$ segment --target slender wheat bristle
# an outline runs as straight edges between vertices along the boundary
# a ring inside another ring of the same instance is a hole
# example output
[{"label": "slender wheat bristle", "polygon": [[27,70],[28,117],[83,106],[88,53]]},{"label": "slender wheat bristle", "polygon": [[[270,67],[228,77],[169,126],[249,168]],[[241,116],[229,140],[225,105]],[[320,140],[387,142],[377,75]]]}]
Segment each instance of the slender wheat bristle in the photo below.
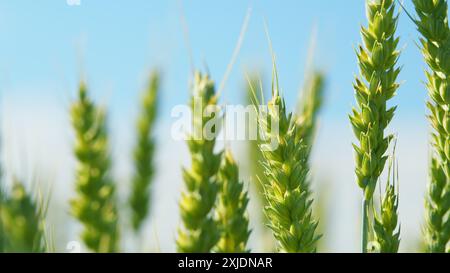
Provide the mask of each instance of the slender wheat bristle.
[{"label": "slender wheat bristle", "polygon": [[424,58],[430,69],[426,72],[427,84],[430,100],[427,105],[430,111],[429,120],[434,130],[432,134],[432,142],[433,150],[430,168],[430,178],[427,195],[425,200],[426,212],[425,238],[428,252],[450,252],[450,154],[449,150],[450,144],[450,33],[448,21],[448,4],[446,0],[412,0],[419,18],[415,22],[423,38],[420,39]]},{"label": "slender wheat bristle", "polygon": [[19,182],[15,182],[10,195],[2,194],[2,198],[0,206],[0,214],[2,242],[2,252],[18,252],[27,253],[31,252],[38,253],[45,252],[46,248],[44,232],[44,213],[43,208],[39,207],[35,199],[28,194],[24,186]]},{"label": "slender wheat bristle", "polygon": [[142,99],[141,113],[138,119],[137,126],[137,142],[134,151],[134,168],[135,168],[132,187],[132,192],[129,200],[132,216],[132,224],[134,231],[138,231],[149,213],[149,209],[151,197],[151,185],[155,170],[154,163],[154,152],[155,148],[154,129],[158,105],[158,97],[160,76],[158,72],[154,71],[151,75],[148,87]]},{"label": "slender wheat bristle", "polygon": [[77,160],[76,183],[76,187],[77,197],[71,201],[72,214],[84,225],[84,229],[82,233],[82,238],[87,247],[93,251],[98,252],[118,252],[118,229],[117,224],[118,220],[115,196],[115,187],[109,172],[111,161],[109,153],[108,136],[106,125],[106,116],[104,111],[100,109],[92,102],[88,96],[86,85],[81,83],[79,89],[78,100],[74,102],[71,108],[71,113],[72,123],[76,136],[76,140],[74,152]]},{"label": "slender wheat bristle", "polygon": [[[181,216],[184,228],[179,229],[177,241],[177,248],[179,252],[210,252],[218,241],[220,236],[217,224],[213,218],[213,208],[215,204],[219,186],[217,180],[217,176],[221,160],[221,153],[214,153],[216,137],[208,138],[203,134],[205,125],[217,117],[214,115],[204,115],[204,113],[217,106],[217,99],[215,91],[214,83],[207,75],[205,76],[197,72],[194,77],[193,90],[191,98],[192,119],[193,131],[187,142],[191,156],[192,167],[188,169],[183,169],[183,176],[185,184],[185,190],[182,194],[179,205],[180,205]],[[213,133],[216,134],[219,128],[213,127]]]},{"label": "slender wheat bristle", "polygon": [[[286,112],[285,103],[279,92],[278,81],[275,75],[272,87],[272,99],[268,102],[267,120],[263,117],[266,115],[260,115],[260,125],[264,133],[263,141],[260,147],[264,157],[263,164],[265,171],[265,178],[264,189],[268,205],[264,208],[270,223],[269,226],[279,243],[280,251],[285,252],[315,252],[317,240],[321,237],[316,235],[317,221],[313,219],[311,206],[313,201],[307,192],[306,179],[308,173],[307,154],[307,148],[302,140],[298,140],[297,136],[299,128],[292,114]],[[278,130],[272,131],[273,124],[278,125]],[[274,76],[277,71],[274,67]],[[270,145],[271,141],[275,146]]]},{"label": "slender wheat bristle", "polygon": [[232,156],[231,151],[227,150],[224,153],[223,162],[219,171],[218,181],[220,188],[218,199],[218,203],[216,207],[216,220],[221,233],[220,239],[216,247],[216,252],[227,253],[237,253],[248,252],[247,243],[250,233],[247,212],[248,198],[247,193],[244,189],[243,183],[239,181],[239,170],[237,165]]},{"label": "slender wheat bristle", "polygon": [[396,81],[400,71],[396,66],[399,55],[397,48],[399,41],[395,36],[398,18],[395,14],[395,5],[394,0],[367,0],[367,9],[368,27],[361,27],[363,46],[359,46],[357,53],[360,71],[360,76],[356,78],[354,83],[355,95],[358,107],[353,109],[350,119],[355,135],[359,143],[354,145],[356,166],[355,171],[358,185],[364,191],[363,212],[363,237],[362,248],[363,252],[367,251],[368,226],[371,221],[367,217],[367,211],[379,178],[384,169],[387,158],[386,152],[393,135],[385,135],[385,130],[393,118],[396,107],[388,108],[387,102],[394,97],[399,86]]}]

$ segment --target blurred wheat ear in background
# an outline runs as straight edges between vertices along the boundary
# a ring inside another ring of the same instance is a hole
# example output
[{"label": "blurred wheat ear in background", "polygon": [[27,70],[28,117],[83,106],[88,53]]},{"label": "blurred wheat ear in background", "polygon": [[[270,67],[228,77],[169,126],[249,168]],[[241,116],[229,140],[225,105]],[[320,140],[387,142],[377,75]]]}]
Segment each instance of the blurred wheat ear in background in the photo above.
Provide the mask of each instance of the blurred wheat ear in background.
[{"label": "blurred wheat ear in background", "polygon": [[400,52],[396,49],[400,39],[394,36],[397,26],[398,18],[395,14],[395,5],[394,0],[383,0],[377,1],[367,0],[367,11],[368,27],[362,27],[361,32],[363,40],[363,44],[357,51],[358,62],[360,70],[360,76],[355,79],[354,85],[357,108],[353,109],[350,119],[354,133],[359,143],[354,145],[357,183],[363,191],[363,216],[362,239],[362,251],[367,252],[368,242],[373,234],[369,228],[373,222],[373,216],[369,216],[369,209],[378,180],[383,171],[387,157],[386,152],[393,137],[392,135],[385,135],[385,130],[393,118],[396,107],[388,108],[387,103],[394,96],[400,84],[395,82],[401,70],[396,66]]},{"label": "blurred wheat ear in background", "polygon": [[45,238],[44,218],[46,209],[44,204],[40,203],[28,193],[22,183],[15,181],[11,191],[8,195],[5,191],[0,194],[0,252],[22,252],[27,253],[31,252],[38,253],[46,252],[48,249]]},{"label": "blurred wheat ear in background", "polygon": [[[183,168],[183,177],[185,185],[185,191],[182,192],[181,199],[179,203],[181,216],[183,227],[179,229],[178,236],[176,243],[179,252],[210,252],[219,240],[220,234],[217,224],[213,218],[213,209],[216,203],[216,199],[219,188],[217,177],[221,161],[221,153],[214,153],[216,138],[208,139],[204,136],[203,131],[207,123],[217,117],[214,114],[211,116],[204,115],[205,111],[213,110],[217,105],[217,98],[213,81],[207,75],[203,75],[197,72],[194,77],[190,104],[192,111],[192,131],[187,142],[191,157],[191,168]],[[213,128],[214,133],[218,132],[219,128]]]},{"label": "blurred wheat ear in background", "polygon": [[308,147],[307,151],[307,160],[309,161],[310,154],[314,143],[316,128],[317,130],[318,116],[323,104],[324,90],[324,73],[317,71],[313,71],[306,79],[305,85],[303,89],[301,99],[299,102],[297,117],[296,123],[298,124],[297,139],[303,139],[305,145]]},{"label": "blurred wheat ear in background", "polygon": [[218,182],[219,182],[220,190],[218,197],[218,203],[216,209],[216,220],[218,223],[221,235],[216,248],[216,252],[231,253],[238,253],[247,252],[247,242],[250,234],[249,227],[249,222],[247,212],[248,199],[247,192],[244,191],[244,184],[239,181],[239,170],[230,150],[225,150],[221,167],[219,171]]},{"label": "blurred wheat ear in background", "polygon": [[[259,146],[263,156],[263,166],[265,170],[264,191],[267,202],[265,210],[272,231],[279,244],[279,251],[284,252],[316,252],[316,244],[320,237],[316,234],[317,222],[312,215],[312,200],[309,195],[306,180],[308,174],[307,153],[308,148],[303,140],[297,138],[299,128],[292,113],[287,113],[285,103],[280,93],[276,68],[274,63],[272,83],[272,97],[268,104],[267,115],[259,115],[259,123],[263,132],[263,138]],[[272,122],[278,126],[278,131],[273,131],[271,127]],[[271,146],[271,141],[276,141],[276,147]]]},{"label": "blurred wheat ear in background", "polygon": [[138,232],[149,213],[149,206],[151,206],[151,189],[153,176],[155,171],[154,162],[155,144],[154,129],[158,108],[158,97],[160,82],[160,75],[158,71],[152,71],[147,89],[143,94],[141,102],[141,112],[138,118],[137,125],[137,138],[133,154],[134,162],[134,174],[132,182],[132,191],[129,200],[129,204],[131,208],[131,220],[134,231]]},{"label": "blurred wheat ear in background", "polygon": [[425,200],[426,208],[426,217],[425,238],[428,252],[450,252],[450,128],[450,31],[448,23],[448,4],[446,0],[413,0],[418,17],[415,21],[419,31],[424,36],[420,40],[423,56],[430,70],[426,71],[427,83],[430,100],[427,104],[430,111],[429,120],[433,128],[432,139],[432,152],[430,166],[430,178],[427,195]]},{"label": "blurred wheat ear in background", "polygon": [[0,253],[5,253],[6,251],[6,235],[3,218],[1,215],[2,215],[2,211],[6,201],[6,193],[5,195],[3,180],[4,180],[2,167],[0,164]]},{"label": "blurred wheat ear in background", "polygon": [[[271,233],[271,230],[267,227],[268,221],[264,212],[264,208],[267,204],[264,194],[264,190],[263,186],[265,177],[264,173],[264,169],[261,163],[263,157],[259,147],[261,139],[259,130],[257,130],[256,139],[249,139],[247,142],[247,156],[249,176],[251,184],[251,202],[255,201],[259,215],[255,218],[259,219],[259,223],[261,230],[262,251],[272,252],[275,248],[275,241]],[[264,101],[263,94],[259,92],[252,92],[253,88],[261,85],[262,87],[261,77],[259,73],[254,72],[246,77],[245,86],[245,94],[246,104],[258,107],[257,101]],[[248,132],[247,136],[250,136],[250,131],[247,127]],[[257,97],[255,101],[253,95]],[[249,120],[249,125],[253,122]],[[261,91],[265,89],[261,87]]]},{"label": "blurred wheat ear in background", "polygon": [[86,85],[82,82],[79,87],[78,98],[72,105],[71,110],[71,118],[76,137],[74,152],[77,160],[77,165],[75,185],[77,194],[75,198],[71,200],[72,214],[83,224],[84,228],[81,236],[84,242],[89,249],[95,252],[118,252],[118,230],[117,223],[118,221],[115,192],[115,186],[110,176],[110,167],[111,161],[109,149],[108,135],[106,125],[106,116],[105,112],[94,104],[89,97]]},{"label": "blurred wheat ear in background", "polygon": [[[309,170],[312,170],[311,161],[311,153],[315,143],[317,129],[319,122],[319,114],[323,107],[324,102],[325,82],[325,74],[320,71],[308,69],[307,73],[303,87],[301,90],[300,97],[296,111],[296,122],[298,127],[297,136],[297,140],[302,140],[306,147],[305,152]],[[327,219],[326,218],[327,210],[326,206],[327,192],[328,185],[322,184],[323,185],[318,185],[315,197],[316,201],[314,204],[313,211],[314,215],[319,221],[317,231],[323,234],[326,228]],[[311,194],[311,185],[314,179],[310,173],[305,183],[308,194]],[[318,241],[318,248],[320,252],[325,245],[327,241],[323,239]]]}]

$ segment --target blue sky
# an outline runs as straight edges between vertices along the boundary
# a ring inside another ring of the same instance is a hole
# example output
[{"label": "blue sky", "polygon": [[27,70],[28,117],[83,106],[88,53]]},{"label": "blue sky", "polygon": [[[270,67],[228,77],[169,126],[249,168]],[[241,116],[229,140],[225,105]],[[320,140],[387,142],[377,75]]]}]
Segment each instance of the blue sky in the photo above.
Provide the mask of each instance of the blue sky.
[{"label": "blue sky", "polygon": [[[5,106],[2,110],[5,132],[4,142],[6,158],[15,160],[15,170],[24,171],[23,153],[33,159],[29,166],[42,166],[54,178],[53,197],[57,203],[67,207],[67,199],[73,195],[72,189],[74,162],[71,156],[72,138],[68,114],[69,103],[74,96],[80,75],[84,74],[94,97],[109,108],[118,180],[125,181],[129,175],[131,150],[139,94],[145,86],[149,69],[159,67],[164,74],[158,155],[159,173],[155,182],[156,200],[154,229],[159,231],[162,251],[174,251],[173,239],[178,219],[177,202],[182,179],[179,166],[190,164],[184,142],[169,140],[170,111],[174,105],[187,103],[190,62],[180,18],[179,0],[156,1],[142,0],[81,0],[81,6],[68,6],[65,0],[30,1],[20,0],[0,1],[0,92]],[[359,27],[366,22],[363,0],[208,1],[204,0],[183,1],[183,10],[195,67],[201,69],[208,68],[212,76],[217,82],[221,81],[237,41],[242,24],[248,8],[252,6],[252,16],[241,51],[222,96],[222,102],[241,103],[243,99],[244,72],[257,69],[262,72],[266,84],[270,79],[271,58],[263,21],[267,23],[277,60],[280,83],[289,106],[295,106],[297,91],[302,82],[309,43],[313,27],[317,29],[316,67],[325,71],[327,79],[327,95],[314,154],[314,171],[318,180],[330,182],[326,186],[333,194],[330,202],[330,222],[334,230],[327,235],[330,241],[330,251],[357,251],[359,204],[360,193],[353,179],[352,134],[347,116],[354,104],[352,81],[358,72],[354,49],[360,41]],[[409,247],[420,234],[421,214],[427,172],[428,138],[425,103],[427,93],[423,84],[425,67],[417,44],[418,34],[409,18],[402,11],[397,33],[401,38],[402,52],[399,63],[403,68],[399,78],[402,85],[392,103],[399,105],[390,130],[399,134],[398,153],[401,182],[401,197],[400,208],[403,236]],[[59,209],[55,211],[63,221],[75,221]],[[59,236],[77,239],[76,232]],[[407,0],[405,5],[411,11],[411,2]],[[169,210],[172,217],[166,217]]]},{"label": "blue sky", "polygon": [[[146,74],[150,68],[157,66],[164,72],[165,102],[167,113],[170,105],[186,102],[188,93],[187,88],[190,65],[180,18],[179,1],[149,1],[143,0],[127,1],[81,0],[81,6],[69,6],[65,0],[41,1],[27,1],[19,0],[0,2],[0,72],[4,80],[0,87],[3,93],[8,93],[8,88],[19,89],[23,100],[43,96],[29,87],[41,86],[49,96],[58,96],[64,101],[74,92],[81,71],[86,75],[93,93],[101,98],[106,97],[113,113],[132,108],[146,79]],[[248,7],[252,7],[252,17],[242,49],[224,93],[224,102],[240,102],[245,72],[256,68],[262,71],[268,81],[270,74],[270,54],[264,31],[264,19],[267,23],[277,58],[281,84],[289,103],[293,103],[302,78],[311,31],[315,25],[318,31],[316,58],[316,65],[328,73],[329,98],[327,112],[335,117],[346,114],[353,103],[352,79],[357,70],[354,48],[359,41],[359,25],[365,22],[364,1],[350,0],[343,2],[338,0],[318,1],[204,1],[194,0],[183,3],[184,16],[189,32],[195,67],[203,69],[207,66],[216,82],[221,81],[235,45]],[[398,33],[402,38],[403,53],[400,62],[404,67],[400,79],[405,81],[396,100],[401,102],[398,115],[423,114],[426,93],[421,82],[424,66],[416,44],[417,34],[411,21],[402,13]]]}]

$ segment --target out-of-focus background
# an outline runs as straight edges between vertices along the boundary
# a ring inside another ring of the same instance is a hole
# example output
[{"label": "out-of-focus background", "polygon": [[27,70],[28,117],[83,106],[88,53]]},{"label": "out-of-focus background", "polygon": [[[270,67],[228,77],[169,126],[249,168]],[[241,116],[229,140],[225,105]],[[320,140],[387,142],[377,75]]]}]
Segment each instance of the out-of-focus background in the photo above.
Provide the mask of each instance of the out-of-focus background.
[{"label": "out-of-focus background", "polygon": [[[162,1],[135,0],[131,1],[81,0],[79,5],[69,5],[66,0],[30,1],[0,1],[0,79],[3,165],[9,178],[14,175],[28,181],[37,176],[42,183],[37,187],[51,194],[48,219],[58,251],[66,251],[66,243],[78,239],[80,226],[69,214],[68,200],[73,196],[75,163],[72,153],[73,134],[70,127],[69,106],[75,96],[79,77],[86,77],[92,95],[101,104],[108,107],[114,162],[113,174],[118,184],[122,203],[126,199],[132,167],[131,154],[140,92],[144,89],[151,68],[158,67],[163,73],[163,84],[158,124],[157,173],[154,183],[152,215],[144,228],[143,248],[150,251],[173,252],[179,219],[177,202],[182,188],[181,166],[190,164],[185,142],[170,137],[173,120],[170,115],[172,107],[188,102],[188,82],[191,72],[190,50],[194,66],[210,73],[218,83],[222,80],[236,43],[248,8],[252,7],[252,14],[243,45],[221,98],[223,103],[245,104],[245,73],[259,71],[265,83],[270,84],[271,58],[264,27],[266,21],[277,59],[280,82],[289,107],[295,106],[305,70],[312,33],[316,30],[315,66],[326,72],[326,98],[313,155],[313,184],[318,193],[316,200],[325,209],[324,251],[354,252],[359,250],[359,217],[361,193],[354,180],[352,146],[354,139],[347,116],[354,104],[352,82],[358,70],[354,51],[360,40],[360,25],[365,23],[364,0],[211,1],[199,0],[179,1],[174,0]],[[425,67],[417,44],[418,32],[404,12],[400,11],[398,34],[401,38],[402,53],[400,58],[402,87],[391,103],[400,105],[389,130],[396,133],[400,184],[400,215],[403,251],[416,251],[419,247],[423,214],[423,199],[427,178],[429,128],[427,124],[425,103],[427,96],[423,81]],[[255,252],[262,249],[257,206],[252,202],[251,218],[254,229],[249,244]],[[245,169],[244,142],[233,142],[232,146]],[[124,233],[125,250],[135,250],[136,240]],[[411,1],[405,1],[405,7],[413,13]],[[243,170],[243,181],[250,182]]]}]

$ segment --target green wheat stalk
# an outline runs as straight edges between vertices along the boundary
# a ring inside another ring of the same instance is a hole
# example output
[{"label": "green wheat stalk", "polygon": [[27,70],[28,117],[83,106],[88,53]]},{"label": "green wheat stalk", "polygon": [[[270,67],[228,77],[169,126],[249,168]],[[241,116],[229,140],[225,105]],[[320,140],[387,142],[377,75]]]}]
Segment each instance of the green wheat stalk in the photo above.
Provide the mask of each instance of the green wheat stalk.
[{"label": "green wheat stalk", "polygon": [[[306,184],[306,178],[308,173],[307,154],[307,148],[303,142],[297,138],[299,128],[292,113],[287,113],[284,100],[279,93],[278,78],[274,63],[272,90],[272,97],[268,104],[267,113],[263,114],[259,110],[259,124],[263,133],[263,138],[260,148],[263,155],[263,164],[265,171],[264,188],[267,205],[265,211],[274,236],[279,244],[280,252],[315,252],[317,242],[320,236],[316,235],[317,221],[313,219],[311,206],[313,201],[309,196]],[[271,130],[274,123],[278,130]],[[275,147],[271,145],[270,141],[275,141]]]},{"label": "green wheat stalk", "polygon": [[239,169],[230,151],[226,150],[224,153],[222,165],[219,171],[218,180],[220,188],[218,196],[218,203],[215,209],[218,226],[221,232],[219,241],[216,247],[216,251],[222,253],[237,253],[248,252],[247,248],[247,243],[250,233],[248,216],[246,212],[249,199],[246,190],[245,192],[243,183],[239,181]]},{"label": "green wheat stalk", "polygon": [[372,199],[377,182],[384,168],[387,158],[386,151],[392,138],[391,134],[385,135],[385,130],[393,117],[396,107],[388,108],[387,103],[395,94],[399,86],[396,80],[400,70],[396,65],[400,52],[396,49],[400,40],[395,35],[398,19],[395,13],[395,5],[393,0],[383,0],[375,1],[367,0],[367,17],[369,22],[368,27],[361,27],[363,46],[359,46],[357,53],[360,71],[360,76],[356,78],[354,86],[356,99],[358,107],[353,109],[350,119],[354,132],[360,144],[354,144],[356,166],[355,171],[358,185],[364,191],[363,202],[363,214],[362,251],[367,252],[368,230],[369,221],[368,216],[368,206]]},{"label": "green wheat stalk", "polygon": [[87,247],[93,251],[98,252],[114,252],[118,251],[118,229],[117,224],[118,220],[115,196],[115,187],[109,173],[111,161],[109,151],[105,112],[97,107],[91,100],[88,95],[87,89],[85,83],[80,83],[78,95],[78,99],[72,104],[71,111],[72,124],[76,135],[76,141],[74,151],[77,160],[76,183],[76,188],[77,196],[71,202],[72,214],[85,226],[81,236]]},{"label": "green wheat stalk", "polygon": [[154,152],[155,148],[154,129],[157,112],[158,93],[160,78],[159,72],[155,71],[151,73],[149,84],[147,89],[143,96],[141,106],[141,113],[137,122],[137,141],[134,150],[134,168],[135,168],[132,187],[132,192],[129,200],[132,216],[132,225],[134,230],[138,231],[149,213],[149,208],[151,196],[150,190],[151,190],[152,179],[154,175]]},{"label": "green wheat stalk", "polygon": [[[217,118],[216,116],[203,115],[204,113],[214,109],[217,105],[217,97],[215,91],[214,82],[210,79],[208,75],[203,75],[197,72],[194,77],[193,88],[190,105],[192,110],[192,123],[193,131],[187,142],[191,156],[191,166],[189,169],[183,168],[183,177],[185,184],[185,190],[182,194],[180,202],[179,201],[182,222],[184,228],[179,229],[177,241],[176,240],[178,252],[210,252],[220,238],[220,234],[216,223],[213,218],[213,210],[219,188],[217,177],[221,161],[221,153],[214,153],[215,143],[215,137],[210,138],[204,137],[203,130],[207,124]],[[214,133],[218,132],[219,128],[213,128]]]},{"label": "green wheat stalk", "polygon": [[446,0],[413,0],[418,17],[415,21],[419,31],[424,36],[420,40],[424,58],[431,71],[426,71],[427,84],[430,100],[427,104],[430,111],[429,119],[434,131],[432,135],[432,141],[433,151],[430,169],[430,180],[425,201],[426,209],[426,217],[425,238],[428,252],[450,252],[450,136],[450,31],[448,21],[448,4]]},{"label": "green wheat stalk", "polygon": [[2,225],[1,230],[2,234],[2,252],[40,253],[46,251],[44,228],[45,207],[38,205],[37,201],[28,193],[22,183],[16,181],[13,185],[11,193],[7,195],[3,192],[0,206],[0,218]]}]

